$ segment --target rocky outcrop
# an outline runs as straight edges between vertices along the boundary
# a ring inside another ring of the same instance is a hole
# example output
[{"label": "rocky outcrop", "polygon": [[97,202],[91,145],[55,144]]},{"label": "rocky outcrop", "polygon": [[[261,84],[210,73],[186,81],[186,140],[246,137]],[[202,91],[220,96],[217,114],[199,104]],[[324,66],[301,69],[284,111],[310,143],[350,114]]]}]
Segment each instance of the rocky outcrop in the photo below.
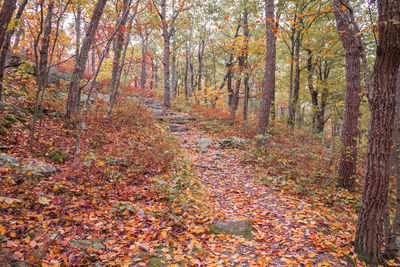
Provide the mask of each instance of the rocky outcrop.
[{"label": "rocky outcrop", "polygon": [[219,144],[219,148],[223,149],[230,148],[234,148],[243,149],[247,148],[248,144],[248,141],[244,139],[236,137],[231,137],[233,138],[229,138],[220,140]]},{"label": "rocky outcrop", "polygon": [[13,168],[11,167],[19,168],[25,173],[30,175],[41,176],[48,176],[56,172],[57,170],[54,166],[48,163],[34,159],[19,159],[17,158],[1,152],[0,157],[0,168]]}]

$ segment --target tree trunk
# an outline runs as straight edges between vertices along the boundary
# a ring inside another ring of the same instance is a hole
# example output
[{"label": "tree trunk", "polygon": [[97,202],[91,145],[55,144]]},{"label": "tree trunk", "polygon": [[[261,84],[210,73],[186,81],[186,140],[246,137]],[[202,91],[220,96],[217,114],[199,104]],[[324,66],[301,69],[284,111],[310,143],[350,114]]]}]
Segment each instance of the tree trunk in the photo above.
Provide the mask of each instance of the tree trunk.
[{"label": "tree trunk", "polygon": [[[199,68],[198,69],[198,80],[197,82],[198,86],[197,92],[198,90],[198,94],[201,94],[202,86],[202,74],[203,64],[204,46],[204,39],[201,37],[199,44],[198,59]],[[196,102],[200,101],[198,100],[200,99],[196,99]],[[200,95],[197,96],[200,98]]]},{"label": "tree trunk", "polygon": [[176,80],[176,59],[176,41],[174,36],[173,35],[172,46],[172,51],[173,49],[171,64],[172,62],[171,69],[171,93],[173,99],[177,94],[176,89],[177,91],[176,85],[177,81]]},{"label": "tree trunk", "polygon": [[184,80],[184,86],[185,100],[188,100],[188,82],[189,66],[190,62],[189,64],[189,46],[188,44],[186,51],[185,63]]},{"label": "tree trunk", "polygon": [[310,92],[312,108],[312,123],[314,127],[315,129],[316,127],[316,121],[318,109],[318,91],[315,90],[314,86],[313,77],[313,73],[314,67],[312,63],[313,58],[311,50],[307,50],[308,54],[307,63],[307,68],[308,76],[307,76],[309,92]]},{"label": "tree trunk", "polygon": [[361,81],[360,78],[360,46],[353,27],[350,27],[350,18],[347,10],[343,10],[342,0],[334,0],[334,11],[338,30],[345,52],[346,86],[345,108],[342,126],[342,145],[343,145],[339,167],[339,186],[350,190],[354,190],[355,182],[356,163],[357,155],[357,133],[358,117],[360,102]]},{"label": "tree trunk", "polygon": [[[265,0],[266,30],[266,45],[267,43],[266,53],[265,68],[263,90],[263,96],[261,104],[257,131],[258,135],[264,136],[267,132],[269,120],[270,108],[271,108],[272,96],[275,90],[275,81],[276,59],[276,45],[274,8],[274,0]],[[257,139],[257,148],[259,149],[266,148],[266,143],[267,139],[264,137]]]},{"label": "tree trunk", "polygon": [[293,81],[294,63],[295,39],[296,28],[293,28],[292,31],[291,39],[290,62],[289,84],[288,104],[288,113],[287,124],[290,125],[293,123],[294,116],[293,112],[295,111],[290,107],[292,107],[292,103],[293,99],[292,100],[293,94]]},{"label": "tree trunk", "polygon": [[123,49],[124,39],[124,29],[127,21],[131,0],[124,0],[124,6],[121,12],[121,20],[120,18],[117,34],[117,38],[115,42],[114,51],[114,55],[112,73],[111,85],[110,100],[109,112],[111,112],[115,104],[120,82],[120,75],[122,67],[121,58],[121,54]]},{"label": "tree trunk", "polygon": [[247,123],[248,104],[250,91],[249,80],[250,72],[249,74],[248,61],[248,44],[250,36],[250,33],[248,27],[248,14],[247,5],[244,9],[243,18],[243,25],[245,40],[244,64],[245,71],[244,86],[244,92],[243,107],[243,111],[242,116],[243,114],[243,120]]},{"label": "tree trunk", "polygon": [[397,77],[396,96],[395,126],[395,130],[393,135],[393,139],[395,147],[393,154],[394,162],[394,166],[396,181],[396,208],[395,217],[393,221],[393,226],[392,228],[390,217],[390,205],[389,200],[385,208],[384,221],[385,250],[385,253],[391,258],[395,258],[399,255],[400,249],[399,243],[400,235],[400,68],[399,68]]},{"label": "tree trunk", "polygon": [[162,0],[161,3],[161,15],[162,29],[162,33],[164,45],[163,67],[164,71],[164,106],[169,107],[171,106],[170,95],[170,62],[170,42],[171,34],[168,29],[168,27],[166,15],[166,0]]},{"label": "tree trunk", "polygon": [[142,90],[145,90],[146,88],[146,80],[147,76],[146,69],[146,64],[147,46],[147,41],[143,35],[141,38],[142,44],[141,51],[142,55],[141,66],[141,74],[140,85]]},{"label": "tree trunk", "polygon": [[[47,14],[44,23],[45,27],[44,28],[43,36],[39,53],[40,56],[38,61],[37,52],[37,47],[35,47],[35,56],[36,66],[37,80],[38,88],[35,95],[35,108],[31,128],[30,126],[30,131],[29,150],[32,150],[36,128],[37,121],[39,110],[39,99],[40,93],[46,89],[48,81],[48,74],[49,70],[48,65],[48,54],[49,50],[50,40],[52,25],[52,18],[53,14],[54,2],[50,1],[48,5]],[[36,40],[39,40],[41,34],[40,32]],[[38,45],[36,41],[35,46]]]},{"label": "tree trunk", "polygon": [[8,26],[9,23],[12,17],[14,11],[16,7],[16,0],[5,0],[3,4],[2,11],[1,9],[0,16],[0,46],[1,48],[5,39]]},{"label": "tree trunk", "polygon": [[[5,63],[8,51],[9,51],[9,47],[11,40],[12,37],[15,31],[14,26],[11,30],[7,31],[5,39],[1,50],[0,63],[0,102],[2,99],[3,83],[4,75],[4,71]],[[20,20],[22,14],[28,1],[29,0],[23,0],[19,6],[15,19],[16,21]]]},{"label": "tree trunk", "polygon": [[75,36],[76,40],[75,57],[75,63],[76,65],[79,55],[80,44],[81,34],[81,7],[79,2],[77,2],[77,8],[75,22]]},{"label": "tree trunk", "polygon": [[[293,92],[293,94],[290,102],[289,109],[288,125],[292,126],[293,129],[295,121],[295,120],[297,108],[298,108],[298,102],[300,86],[300,70],[299,59],[301,40],[301,32],[297,30],[297,35],[294,42],[294,55],[293,62],[291,66],[291,74],[293,70],[293,66],[294,64],[295,71],[294,80],[294,84],[292,84]],[[292,81],[292,76],[291,79]]]},{"label": "tree trunk", "polygon": [[67,119],[76,119],[78,114],[78,109],[80,101],[80,93],[81,95],[80,83],[83,74],[85,70],[87,60],[89,53],[90,48],[95,35],[96,31],[98,25],[105,6],[107,0],[98,0],[93,12],[92,18],[87,31],[81,47],[77,62],[76,62],[73,73],[71,77],[67,102],[66,113]]},{"label": "tree trunk", "polygon": [[378,42],[374,72],[374,88],[370,98],[371,117],[366,168],[365,185],[362,200],[363,204],[359,216],[357,227],[355,246],[356,251],[360,259],[372,265],[383,263],[381,252],[382,242],[382,231],[383,217],[387,201],[387,196],[389,180],[389,166],[392,143],[392,138],[395,126],[396,92],[396,81],[399,69],[400,61],[400,24],[396,23],[400,20],[400,1],[381,0],[377,2],[378,6]]}]

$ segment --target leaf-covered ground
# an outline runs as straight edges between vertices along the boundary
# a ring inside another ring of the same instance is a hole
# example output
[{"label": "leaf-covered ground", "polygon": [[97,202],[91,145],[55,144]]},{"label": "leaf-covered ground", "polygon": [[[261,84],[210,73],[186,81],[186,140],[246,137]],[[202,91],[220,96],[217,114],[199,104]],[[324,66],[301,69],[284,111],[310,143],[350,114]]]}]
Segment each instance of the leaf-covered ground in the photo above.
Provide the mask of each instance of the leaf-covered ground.
[{"label": "leaf-covered ground", "polygon": [[[347,209],[342,211],[335,208],[329,208],[317,198],[313,201],[296,197],[288,189],[268,186],[260,178],[249,151],[236,149],[219,149],[215,146],[220,138],[203,132],[194,121],[187,130],[173,137],[168,133],[164,124],[158,125],[146,111],[137,106],[128,107],[111,118],[106,118],[102,112],[89,118],[83,140],[82,156],[78,159],[56,164],[60,171],[49,177],[32,177],[17,170],[1,169],[0,210],[0,256],[2,265],[41,266],[82,265],[163,266],[169,264],[197,266],[264,266],[268,265],[343,266],[353,262],[359,265],[352,253],[352,244],[356,214]],[[38,156],[47,161],[46,155],[54,148],[62,148],[72,155],[74,144],[73,132],[62,127],[62,119],[45,117],[39,132],[40,137],[35,149]],[[253,224],[252,238],[227,234],[216,234],[207,227],[218,219],[249,219]],[[16,156],[27,156],[26,150],[27,130],[17,130],[4,141],[7,145],[15,144],[8,152]],[[203,136],[213,140],[211,147],[203,150],[198,146],[197,140]]]}]

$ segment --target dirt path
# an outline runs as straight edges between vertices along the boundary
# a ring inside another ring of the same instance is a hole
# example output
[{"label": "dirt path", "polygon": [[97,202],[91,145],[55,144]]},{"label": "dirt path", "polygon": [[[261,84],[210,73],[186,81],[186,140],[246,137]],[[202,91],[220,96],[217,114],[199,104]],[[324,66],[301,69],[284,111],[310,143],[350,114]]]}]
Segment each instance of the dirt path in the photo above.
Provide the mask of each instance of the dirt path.
[{"label": "dirt path", "polygon": [[[220,219],[224,220],[247,219],[251,221],[254,229],[252,239],[247,239],[238,235],[210,235],[206,245],[211,253],[204,264],[208,265],[229,266],[343,266],[349,265],[342,256],[349,253],[350,247],[346,239],[341,239],[340,232],[332,222],[326,219],[334,216],[299,199],[271,189],[260,181],[254,174],[251,166],[243,163],[246,155],[243,150],[235,149],[219,149],[219,139],[209,135],[194,127],[194,123],[184,124],[175,118],[187,117],[187,114],[175,113],[170,118],[172,122],[170,129],[176,136],[185,152],[189,155],[192,163],[196,168],[202,183],[206,189],[209,199],[207,205],[212,212],[215,220]],[[197,142],[202,138],[210,139],[211,144],[205,148],[201,148]]]}]

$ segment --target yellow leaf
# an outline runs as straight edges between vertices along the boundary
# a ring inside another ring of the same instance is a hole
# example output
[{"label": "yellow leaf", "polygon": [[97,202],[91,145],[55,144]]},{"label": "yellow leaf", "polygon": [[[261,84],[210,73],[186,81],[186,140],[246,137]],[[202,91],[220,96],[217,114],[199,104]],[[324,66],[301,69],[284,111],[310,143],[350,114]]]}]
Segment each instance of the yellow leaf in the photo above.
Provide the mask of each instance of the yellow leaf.
[{"label": "yellow leaf", "polygon": [[2,225],[0,225],[0,235],[5,235],[6,231],[5,227]]},{"label": "yellow leaf", "polygon": [[289,12],[292,14],[294,11],[293,7]]},{"label": "yellow leaf", "polygon": [[105,164],[105,162],[104,161],[100,161],[98,164],[98,166],[104,166]]}]

